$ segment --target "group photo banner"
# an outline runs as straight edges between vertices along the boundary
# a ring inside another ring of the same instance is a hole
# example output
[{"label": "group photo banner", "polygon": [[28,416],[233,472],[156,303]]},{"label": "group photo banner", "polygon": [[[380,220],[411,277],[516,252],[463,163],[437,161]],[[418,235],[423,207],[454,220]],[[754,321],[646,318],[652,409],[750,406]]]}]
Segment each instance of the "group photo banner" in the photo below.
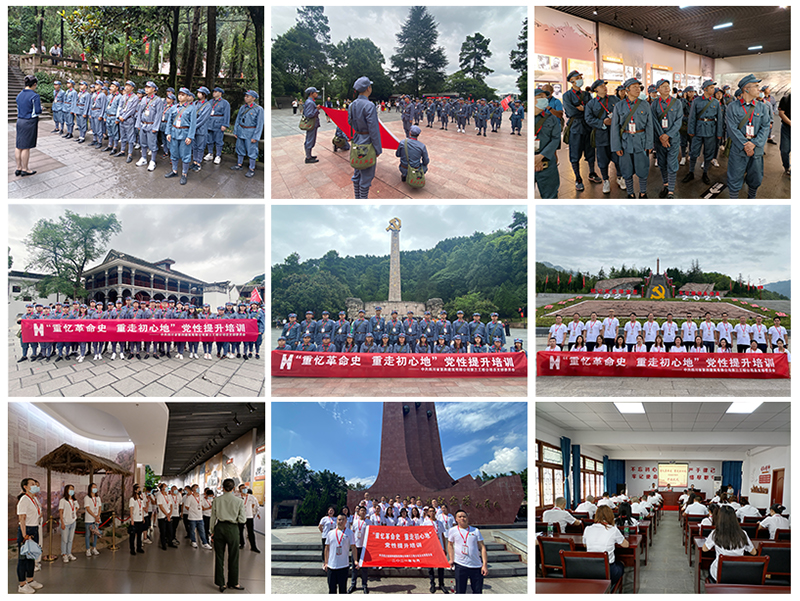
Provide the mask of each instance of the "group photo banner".
[{"label": "group photo banner", "polygon": [[137,320],[118,320],[84,319],[74,320],[22,319],[22,343],[75,342],[142,342],[176,340],[181,341],[255,341],[258,337],[258,324],[256,319],[172,320],[155,319]]},{"label": "group photo banner", "polygon": [[537,356],[537,376],[649,377],[684,377],[782,379],[790,378],[787,356],[781,353],[658,353],[570,352],[538,351]]},{"label": "group photo banner", "polygon": [[367,353],[337,353],[286,351],[272,350],[272,376],[357,378],[372,377],[492,377],[498,376],[527,377],[527,356],[523,352],[500,353],[452,354]]},{"label": "group photo banner", "polygon": [[433,526],[415,526],[401,528],[371,525],[366,528],[363,554],[359,564],[364,567],[387,567],[450,568],[449,563]]}]

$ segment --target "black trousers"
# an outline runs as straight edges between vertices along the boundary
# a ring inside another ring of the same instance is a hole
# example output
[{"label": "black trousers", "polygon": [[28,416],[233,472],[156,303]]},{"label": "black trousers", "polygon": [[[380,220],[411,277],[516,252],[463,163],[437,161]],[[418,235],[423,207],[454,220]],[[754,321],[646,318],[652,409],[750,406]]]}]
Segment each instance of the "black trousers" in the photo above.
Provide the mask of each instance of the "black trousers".
[{"label": "black trousers", "polygon": [[[438,577],[439,585],[443,588],[445,587],[444,580],[444,568],[437,568],[438,572]],[[435,579],[434,568],[429,568],[428,575],[429,573],[430,583],[432,585],[434,585]]]},{"label": "black trousers", "polygon": [[481,568],[469,568],[456,563],[455,566],[455,590],[456,594],[466,594],[467,581],[469,578],[472,594],[482,594],[483,581],[484,577],[481,573]]},{"label": "black trousers", "polygon": [[138,522],[134,522],[130,525],[133,531],[129,536],[129,544],[131,553],[134,553],[138,550],[142,550],[142,533],[144,530],[144,522],[140,521]]},{"label": "black trousers", "polygon": [[736,348],[737,348],[736,352],[739,353],[745,353],[746,351],[749,347],[749,345],[745,344],[739,345],[738,343]]},{"label": "black trousers", "polygon": [[171,520],[171,531],[172,539],[170,540],[175,540],[177,537],[178,526],[179,526],[181,519],[180,517],[172,517]]},{"label": "black trousers", "polygon": [[[353,571],[352,576],[352,585],[355,586],[358,576],[359,570],[357,566],[363,552],[363,547],[356,547],[357,555],[353,557],[353,562],[352,567]],[[368,574],[369,568],[363,567],[360,568],[361,576],[362,587],[366,587],[368,580]]]},{"label": "black trousers", "polygon": [[327,572],[328,592],[330,594],[346,594],[347,588],[348,573],[349,569],[348,567],[337,569],[332,569],[328,568]]},{"label": "black trousers", "polygon": [[166,548],[167,545],[171,544],[173,537],[171,522],[168,518],[158,518],[158,524],[161,548]]},{"label": "black trousers", "polygon": [[205,530],[207,537],[209,534],[210,520],[210,516],[203,515],[203,519]]},{"label": "black trousers", "polygon": [[190,538],[189,533],[189,526],[188,513],[184,513],[182,517],[183,519],[183,523],[185,527],[186,533],[186,538]]}]

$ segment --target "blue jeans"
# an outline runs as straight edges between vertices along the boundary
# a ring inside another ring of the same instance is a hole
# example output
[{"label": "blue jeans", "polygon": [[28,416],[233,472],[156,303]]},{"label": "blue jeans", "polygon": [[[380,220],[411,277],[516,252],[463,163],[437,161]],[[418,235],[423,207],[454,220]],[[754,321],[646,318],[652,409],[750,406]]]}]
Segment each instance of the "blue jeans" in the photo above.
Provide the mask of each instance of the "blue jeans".
[{"label": "blue jeans", "polygon": [[[29,579],[33,580],[35,565],[35,560],[26,558],[20,554],[18,558],[17,573],[19,582],[24,582]],[[26,526],[26,535],[31,537],[35,542],[39,543],[39,530],[38,526]],[[22,532],[18,526],[17,535],[17,545],[19,550],[24,542]]]},{"label": "blue jeans", "polygon": [[69,555],[71,552],[76,526],[76,522],[71,523],[73,524],[65,525],[62,530],[60,527],[61,541],[61,555]]},{"label": "blue jeans", "polygon": [[189,535],[193,543],[196,543],[195,528],[199,534],[202,544],[207,545],[208,543],[204,526],[203,519],[199,520],[189,520]]},{"label": "blue jeans", "polygon": [[259,333],[257,340],[255,342],[255,350],[256,354],[259,354],[260,348],[263,338],[263,334]]},{"label": "blue jeans", "polygon": [[197,353],[199,345],[199,341],[190,341],[189,344],[189,352],[192,353]]},{"label": "blue jeans", "polygon": [[98,536],[90,532],[90,528],[96,524],[95,522],[85,523],[85,546],[87,550],[92,547],[96,548]]}]

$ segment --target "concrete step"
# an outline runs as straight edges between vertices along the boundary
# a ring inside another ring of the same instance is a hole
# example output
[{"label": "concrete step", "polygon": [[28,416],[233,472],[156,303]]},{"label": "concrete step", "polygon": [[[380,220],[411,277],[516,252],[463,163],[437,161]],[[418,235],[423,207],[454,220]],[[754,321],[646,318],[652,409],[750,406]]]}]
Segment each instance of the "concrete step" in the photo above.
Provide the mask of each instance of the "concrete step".
[{"label": "concrete step", "polygon": [[[300,563],[275,561],[271,561],[271,574],[277,576],[312,576],[325,577],[327,573],[321,569],[321,556],[316,561]],[[488,578],[527,576],[528,570],[527,564],[520,562],[508,562],[494,563],[489,560],[488,569]],[[381,570],[372,567],[369,572],[370,581],[376,580],[376,576],[391,578],[415,577],[428,578],[428,570],[424,568],[385,568]],[[451,578],[455,575],[452,570],[446,568],[445,577]]]},{"label": "concrete step", "polygon": [[[273,543],[271,546],[272,552],[279,551],[316,551],[321,553],[321,539],[319,543]],[[502,543],[495,543],[489,542],[485,544],[488,552],[497,551],[505,551],[507,547]]]},{"label": "concrete step", "polygon": [[[271,558],[273,563],[278,562],[311,563],[321,559],[321,545],[313,550],[275,551],[274,546],[273,547]],[[488,554],[488,559],[490,563],[500,563],[519,562],[520,558],[519,554],[506,551],[490,551]]]}]

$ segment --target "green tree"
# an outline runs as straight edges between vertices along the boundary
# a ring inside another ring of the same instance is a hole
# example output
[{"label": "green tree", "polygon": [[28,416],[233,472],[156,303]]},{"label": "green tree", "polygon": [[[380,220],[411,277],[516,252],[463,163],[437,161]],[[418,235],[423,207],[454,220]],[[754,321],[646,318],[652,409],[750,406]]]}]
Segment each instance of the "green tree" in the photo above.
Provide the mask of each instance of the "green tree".
[{"label": "green tree", "polygon": [[308,492],[308,486],[311,480],[312,471],[308,468],[307,464],[299,461],[291,464],[273,459],[271,461],[271,488],[272,502],[276,503],[287,500],[304,499]]},{"label": "green tree", "polygon": [[383,100],[388,99],[392,92],[392,81],[385,73],[383,64],[385,60],[381,50],[370,40],[366,38],[358,38],[354,39],[348,36],[347,40],[340,42],[331,48],[331,61],[336,79],[342,84],[337,87],[336,95],[347,96],[352,89],[352,85],[360,76],[366,76],[373,82],[371,100]]},{"label": "green tree", "polygon": [[330,30],[328,18],[324,13],[325,6],[307,6],[296,9],[298,14],[297,19],[298,26],[307,29],[321,45],[326,45],[330,44]]},{"label": "green tree", "polygon": [[320,89],[327,76],[328,67],[326,53],[322,45],[314,37],[313,32],[304,27],[294,26],[274,40],[272,48],[272,71],[281,74],[281,82],[285,93],[291,95],[301,94],[308,87],[319,83]]},{"label": "green tree", "polygon": [[444,49],[436,46],[438,39],[438,24],[424,6],[415,6],[410,8],[408,17],[401,27],[401,31],[396,36],[398,45],[390,61],[392,65],[392,77],[396,85],[403,91],[418,96],[425,92],[434,93],[440,91],[445,78],[445,69],[447,62]]},{"label": "green tree", "polygon": [[495,70],[486,67],[486,61],[493,55],[489,47],[491,40],[477,32],[471,36],[468,35],[462,44],[459,55],[459,65],[461,70],[472,78],[483,82],[485,77]]},{"label": "green tree", "polygon": [[160,481],[160,476],[155,474],[149,465],[145,465],[145,482],[144,487],[148,488],[157,486]]},{"label": "green tree", "polygon": [[517,80],[517,86],[520,90],[520,100],[526,101],[527,97],[528,47],[527,35],[528,29],[527,17],[523,23],[523,27],[518,37],[517,49],[511,51],[509,56],[511,68],[521,74]]},{"label": "green tree", "polygon": [[298,509],[298,518],[304,525],[316,525],[322,516],[326,514],[328,507],[333,506],[338,510],[346,503],[347,487],[345,478],[327,470],[323,472],[311,472],[305,498]]},{"label": "green tree", "polygon": [[512,231],[516,231],[521,228],[527,229],[528,221],[527,216],[525,213],[514,211],[512,217],[512,223],[508,226]]},{"label": "green tree", "polygon": [[85,293],[81,280],[86,265],[103,254],[111,236],[122,231],[122,226],[114,214],[98,214],[83,216],[68,210],[56,221],[40,218],[24,241],[31,258],[26,268],[43,272],[48,275],[37,284],[37,290],[40,297],[46,297],[52,293],[59,293],[68,295],[75,299],[82,297]]},{"label": "green tree", "polygon": [[465,73],[459,70],[455,72],[446,78],[444,85],[447,91],[458,93],[461,97],[474,99],[483,98],[490,100],[498,99],[496,89],[492,88],[482,81],[478,79],[467,77]]}]

